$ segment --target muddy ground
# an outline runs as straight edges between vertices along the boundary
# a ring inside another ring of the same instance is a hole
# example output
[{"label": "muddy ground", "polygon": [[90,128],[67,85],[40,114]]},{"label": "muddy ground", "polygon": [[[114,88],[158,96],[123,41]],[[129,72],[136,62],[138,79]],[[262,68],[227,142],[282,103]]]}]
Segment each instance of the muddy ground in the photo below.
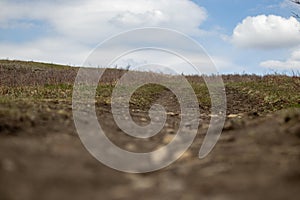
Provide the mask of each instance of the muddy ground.
[{"label": "muddy ground", "polygon": [[[56,99],[24,101],[20,100],[13,101],[3,101],[0,105],[0,200],[46,200],[61,199],[65,200],[100,199],[206,199],[210,200],[253,199],[300,199],[300,110],[296,108],[287,108],[276,111],[267,112],[260,105],[259,99],[252,98],[230,87],[226,87],[228,106],[227,119],[220,139],[211,153],[204,159],[198,159],[198,153],[210,121],[209,110],[201,109],[200,124],[197,137],[187,152],[177,161],[164,169],[154,172],[142,174],[128,174],[111,169],[101,163],[91,156],[82,144],[77,134],[72,117],[72,106],[69,100]],[[170,92],[164,91],[159,97],[169,113],[166,125],[158,135],[150,139],[144,140],[134,140],[125,134],[116,126],[111,113],[110,105],[105,103],[97,104],[97,112],[99,120],[110,139],[119,146],[130,151],[137,152],[154,149],[168,143],[175,133],[180,121],[179,108]],[[144,108],[132,106],[131,111],[132,117],[140,124],[147,124],[148,115]]]}]

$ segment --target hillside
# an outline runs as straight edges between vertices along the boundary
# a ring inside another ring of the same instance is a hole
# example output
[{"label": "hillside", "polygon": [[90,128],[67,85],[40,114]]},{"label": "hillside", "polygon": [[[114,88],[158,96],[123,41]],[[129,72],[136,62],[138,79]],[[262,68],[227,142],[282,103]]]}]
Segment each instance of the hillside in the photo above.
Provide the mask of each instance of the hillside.
[{"label": "hillside", "polygon": [[[211,104],[207,88],[202,78],[197,76],[185,76],[194,90],[198,100],[200,112],[198,134],[192,145],[178,161],[159,171],[143,174],[126,174],[109,168],[92,157],[81,143],[74,124],[72,110],[72,95],[74,82],[79,68],[43,63],[1,60],[0,65],[0,199],[6,200],[25,199],[132,199],[140,194],[146,199],[274,199],[297,199],[300,194],[300,80],[300,76],[270,75],[263,76],[251,75],[223,75],[227,101],[226,121],[221,137],[212,152],[204,159],[198,159],[198,153],[208,128],[211,117],[210,108]],[[166,108],[167,120],[165,126],[158,134],[148,139],[136,139],[125,134],[115,123],[111,109],[111,96],[118,79],[128,71],[110,68],[104,74],[98,85],[95,102],[98,120],[111,141],[121,148],[134,152],[146,152],[153,151],[169,143],[177,132],[181,117],[180,108],[175,96],[167,88],[153,84],[148,84],[135,91],[130,101],[130,114],[136,123],[143,126],[149,124],[148,110],[154,102],[162,105]]]}]

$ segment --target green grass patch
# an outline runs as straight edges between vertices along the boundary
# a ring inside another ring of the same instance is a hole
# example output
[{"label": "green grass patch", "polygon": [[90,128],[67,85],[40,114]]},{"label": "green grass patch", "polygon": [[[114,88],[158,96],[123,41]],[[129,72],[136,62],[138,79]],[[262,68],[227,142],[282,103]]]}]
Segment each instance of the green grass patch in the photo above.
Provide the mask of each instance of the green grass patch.
[{"label": "green grass patch", "polygon": [[300,100],[300,96],[299,79],[288,77],[275,77],[259,81],[243,82],[228,83],[226,87],[231,87],[244,94],[249,96],[249,98],[254,98],[259,99],[263,102],[265,106],[271,107],[274,110],[278,110],[284,108],[295,107],[299,107]]}]

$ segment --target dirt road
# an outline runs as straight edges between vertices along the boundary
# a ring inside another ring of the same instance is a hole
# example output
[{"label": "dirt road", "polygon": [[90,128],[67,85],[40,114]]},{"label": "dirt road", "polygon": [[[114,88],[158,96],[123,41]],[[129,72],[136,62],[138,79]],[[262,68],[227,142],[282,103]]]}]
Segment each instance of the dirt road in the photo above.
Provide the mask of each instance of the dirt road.
[{"label": "dirt road", "polygon": [[[228,115],[222,135],[214,150],[204,159],[200,160],[197,156],[209,123],[209,114],[208,110],[202,110],[198,135],[190,149],[185,153],[183,157],[171,165],[157,172],[142,174],[129,174],[116,171],[105,166],[91,156],[83,146],[76,132],[72,118],[71,102],[67,101],[54,100],[31,102],[4,102],[0,104],[0,200],[38,200],[69,199],[75,200],[90,199],[208,199],[214,200],[251,199],[300,199],[300,111],[296,109],[286,110],[269,113],[262,113],[258,102],[227,87]],[[110,139],[120,147],[135,152],[152,150],[169,142],[176,131],[180,119],[178,115],[179,108],[169,92],[165,92],[161,97],[165,105],[173,114],[168,115],[166,127],[156,136],[145,141],[135,140],[123,134],[114,122],[109,105],[102,104],[97,106],[97,112],[100,122]],[[144,109],[139,107],[132,107],[131,112],[134,120],[139,124],[147,123],[148,116]]]}]

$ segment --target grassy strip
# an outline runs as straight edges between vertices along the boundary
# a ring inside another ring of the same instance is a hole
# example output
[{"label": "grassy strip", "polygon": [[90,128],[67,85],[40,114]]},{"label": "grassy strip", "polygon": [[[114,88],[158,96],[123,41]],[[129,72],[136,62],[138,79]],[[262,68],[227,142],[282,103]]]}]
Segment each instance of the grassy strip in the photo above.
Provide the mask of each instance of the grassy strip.
[{"label": "grassy strip", "polygon": [[235,82],[226,84],[227,87],[231,87],[242,93],[250,98],[260,99],[265,106],[269,107],[273,111],[278,110],[283,108],[296,107],[300,107],[300,78],[284,77],[280,77],[274,76],[268,79],[259,81],[243,82]]},{"label": "grassy strip", "polygon": [[[22,101],[43,101],[49,99],[71,101],[73,92],[73,85],[67,84],[52,84],[54,85],[36,86],[22,86],[14,87],[4,86],[0,86],[0,103],[4,103]],[[137,106],[145,106],[150,105],[165,88],[158,85],[148,84],[137,89],[132,96],[130,103]],[[99,84],[96,91],[96,99],[98,103],[111,104],[111,97],[113,90],[115,86],[111,84]]]}]

